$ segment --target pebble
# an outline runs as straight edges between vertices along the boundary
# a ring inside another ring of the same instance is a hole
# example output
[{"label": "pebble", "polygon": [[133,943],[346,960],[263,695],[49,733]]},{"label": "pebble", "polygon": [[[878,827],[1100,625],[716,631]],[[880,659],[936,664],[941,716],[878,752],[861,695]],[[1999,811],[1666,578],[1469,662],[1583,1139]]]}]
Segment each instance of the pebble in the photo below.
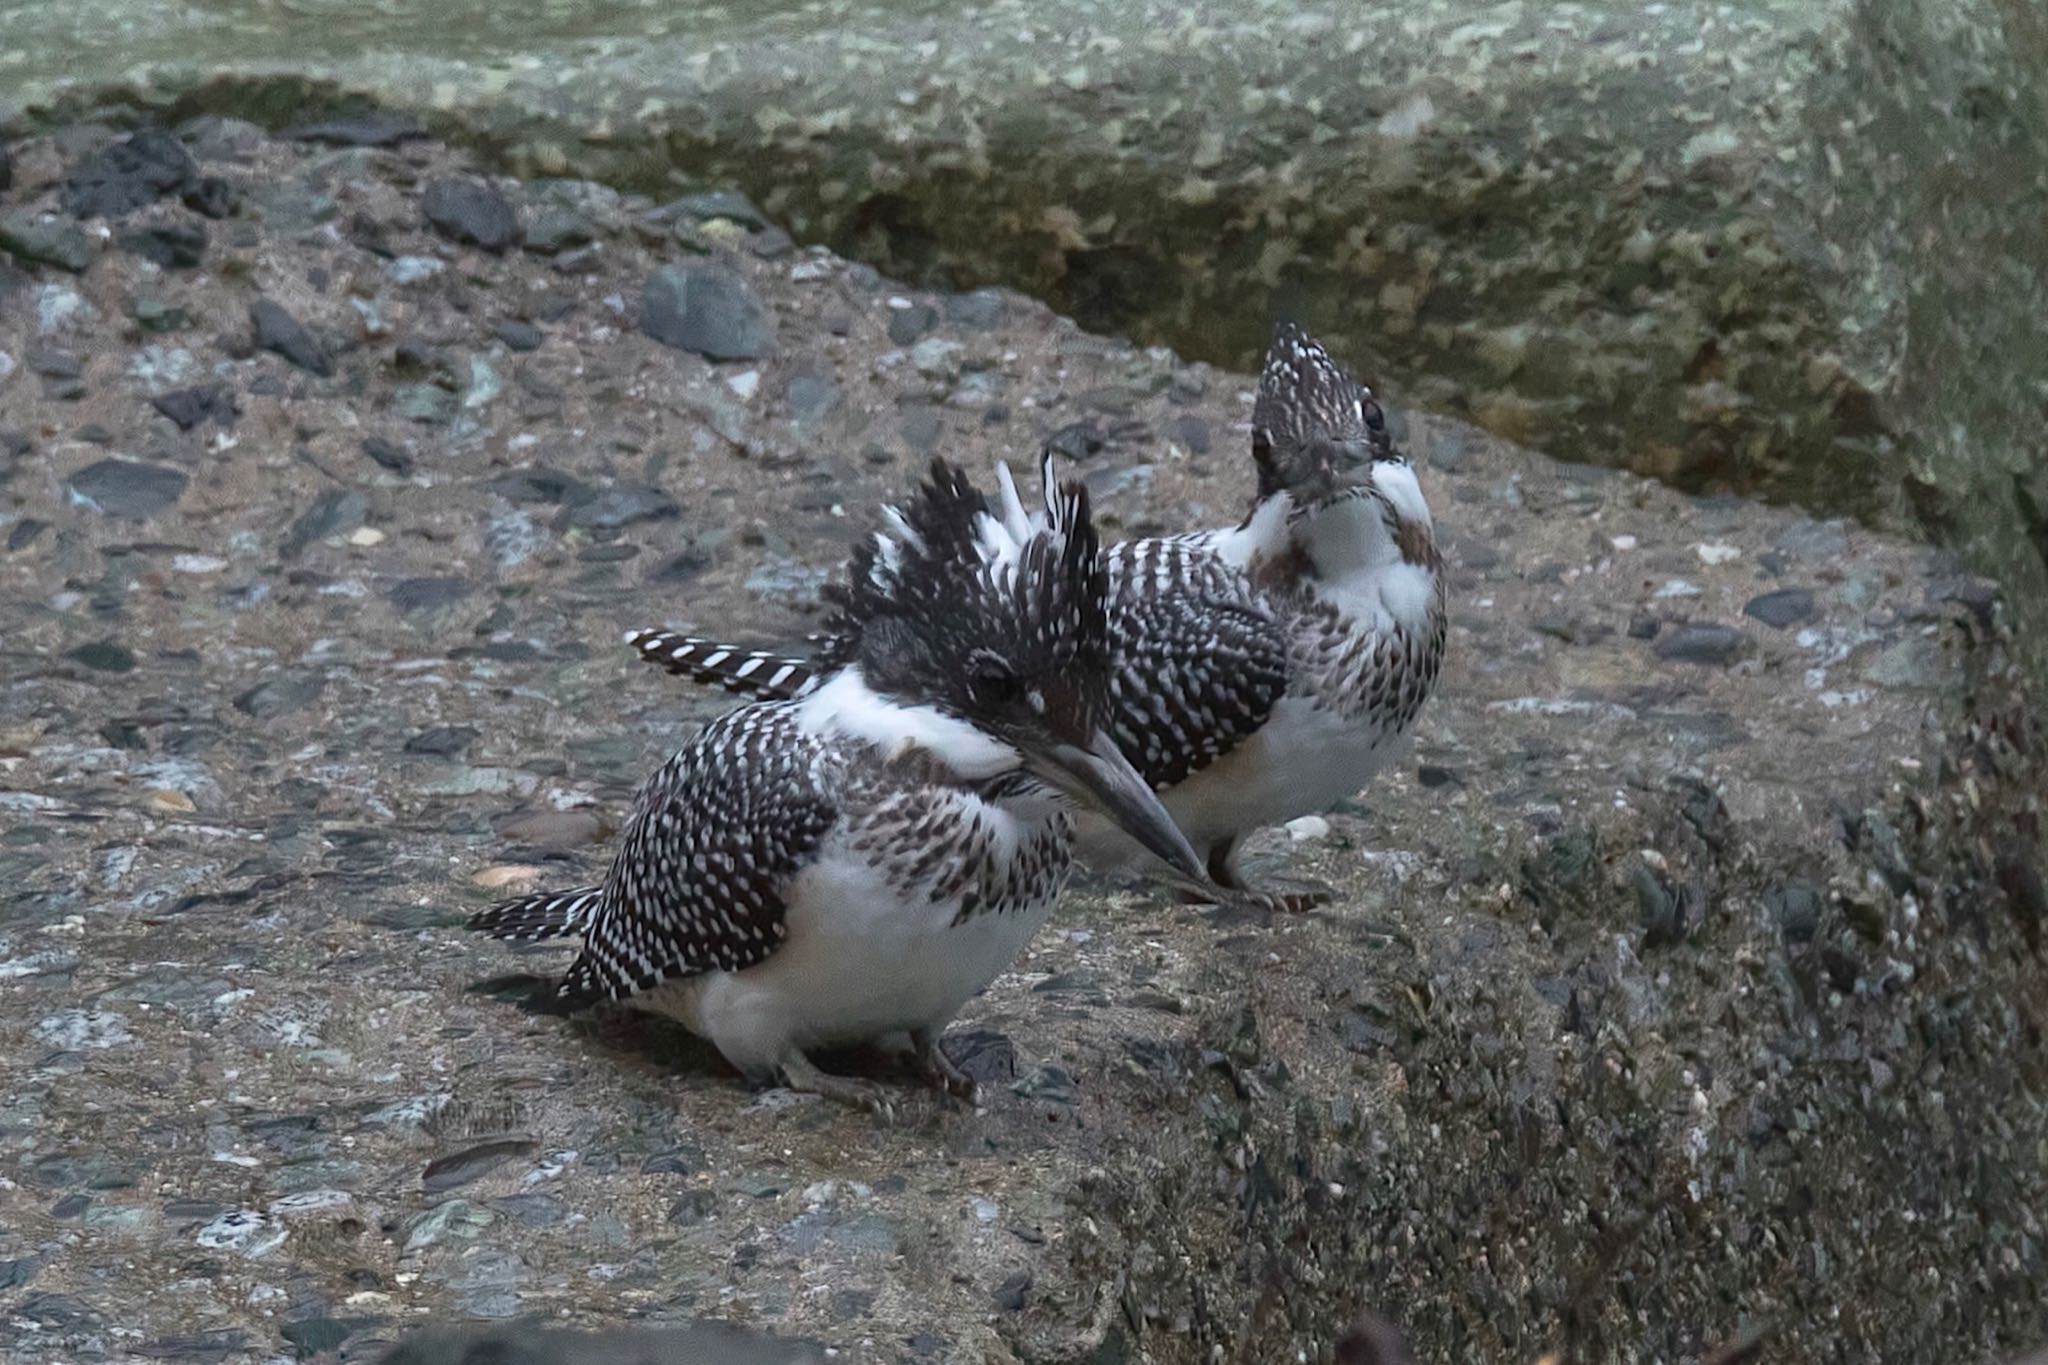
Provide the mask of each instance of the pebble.
[{"label": "pebble", "polygon": [[68,481],[73,497],[104,515],[127,520],[146,520],[178,501],[189,483],[184,472],[165,466],[112,458],[99,461],[74,474]]},{"label": "pebble", "polygon": [[145,129],[109,145],[82,162],[67,180],[61,200],[64,211],[79,219],[120,217],[172,193],[199,192],[199,167],[182,143],[170,134],[158,129]]},{"label": "pebble", "polygon": [[670,519],[680,515],[680,505],[661,489],[644,485],[620,485],[608,489],[590,490],[572,500],[567,516],[568,525],[588,529],[615,530],[644,521]]},{"label": "pebble", "polygon": [[435,1159],[426,1166],[422,1174],[423,1190],[431,1196],[475,1181],[515,1159],[533,1154],[537,1149],[537,1143],[521,1138],[487,1141]]},{"label": "pebble", "polygon": [[423,1251],[444,1242],[475,1240],[495,1219],[495,1215],[488,1209],[461,1199],[450,1199],[418,1215],[407,1223],[403,1251],[407,1254]]},{"label": "pebble", "polygon": [[1660,659],[1712,666],[1726,666],[1741,656],[1746,647],[1746,639],[1740,630],[1717,624],[1683,624],[1662,635],[1653,645],[1654,652]]},{"label": "pebble", "polygon": [[151,398],[151,405],[184,432],[209,419],[224,425],[231,424],[236,414],[233,403],[227,396],[223,385],[213,384],[163,393]]},{"label": "pebble", "polygon": [[316,142],[355,147],[391,147],[407,141],[425,139],[429,134],[414,119],[400,115],[389,115],[381,113],[321,120],[287,127],[278,136],[285,139]]},{"label": "pebble", "polygon": [[393,284],[402,286],[414,284],[437,276],[445,270],[447,263],[436,257],[413,255],[405,255],[394,258],[385,265],[383,273]]},{"label": "pebble", "polygon": [[494,329],[494,335],[512,351],[524,353],[538,349],[542,341],[542,335],[538,329],[528,322],[517,320],[506,320],[498,323]]},{"label": "pebble", "polygon": [[280,305],[269,299],[260,299],[250,305],[249,313],[258,348],[276,353],[295,366],[323,377],[331,374],[331,362],[325,350],[298,319]]},{"label": "pebble", "polygon": [[551,848],[570,848],[594,843],[602,837],[604,830],[603,822],[595,815],[585,810],[535,812],[508,820],[498,828],[499,836],[504,840]]},{"label": "pebble", "polygon": [[960,375],[967,349],[960,343],[942,338],[928,337],[911,348],[911,361],[914,368],[926,377],[950,382]]},{"label": "pebble", "polygon": [[79,646],[67,652],[67,657],[92,670],[111,673],[125,673],[133,670],[137,664],[134,654],[116,642],[102,641]]},{"label": "pebble", "polygon": [[44,1045],[69,1051],[102,1050],[124,1045],[134,1041],[124,1016],[114,1012],[78,1009],[67,1009],[42,1019],[32,1028],[32,1036]]},{"label": "pebble", "polygon": [[81,273],[92,263],[93,251],[85,233],[73,223],[45,222],[32,213],[16,212],[0,217],[0,250],[30,264],[48,264],[74,273]]},{"label": "pebble", "polygon": [[762,300],[749,283],[727,268],[705,263],[661,267],[649,276],[643,294],[641,325],[646,334],[665,345],[699,354],[714,361],[758,359],[768,354],[774,342],[774,325]]},{"label": "pebble", "polygon": [[346,534],[362,526],[369,512],[369,500],[365,494],[356,490],[330,490],[320,495],[310,507],[295,520],[288,532],[282,548],[285,557],[295,557],[313,542]]},{"label": "pebble", "polygon": [[117,240],[125,250],[164,269],[190,269],[202,265],[209,240],[207,229],[200,223],[165,223],[148,225],[124,232]]},{"label": "pebble", "polygon": [[510,885],[534,882],[547,875],[547,869],[539,866],[518,864],[502,864],[482,869],[472,875],[470,879],[473,884],[486,889],[496,890]]},{"label": "pebble", "polygon": [[908,304],[902,307],[891,307],[887,328],[887,334],[892,344],[899,346],[909,346],[921,339],[936,323],[938,315],[935,309],[924,305]]},{"label": "pebble", "polygon": [[770,226],[769,220],[745,194],[730,190],[714,190],[688,194],[665,206],[665,211],[672,215],[700,220],[723,219],[757,230]]},{"label": "pebble", "polygon": [[1812,620],[1815,614],[1815,596],[1809,588],[1790,587],[1753,597],[1743,607],[1744,614],[1776,629],[1782,630]]},{"label": "pebble", "polygon": [[744,401],[750,401],[758,391],[760,380],[760,372],[755,369],[750,369],[726,379],[727,387]]},{"label": "pebble", "polygon": [[810,425],[822,421],[837,405],[841,396],[838,387],[828,376],[812,371],[802,371],[790,378],[784,391],[784,404],[790,420],[800,425]]},{"label": "pebble", "polygon": [[233,703],[238,710],[256,719],[269,719],[302,709],[319,696],[324,689],[324,680],[314,676],[281,676],[266,680],[238,695]]},{"label": "pebble", "polygon": [[1742,552],[1738,547],[1719,543],[1700,543],[1693,546],[1696,556],[1707,566],[1716,566],[1739,558]]},{"label": "pebble", "polygon": [[1285,828],[1291,840],[1297,843],[1313,842],[1327,837],[1331,831],[1329,823],[1324,817],[1317,815],[1307,815],[1286,822]]},{"label": "pebble", "polygon": [[551,208],[541,211],[526,228],[523,241],[525,249],[543,255],[552,255],[593,242],[597,236],[597,227],[581,213],[565,208]]},{"label": "pebble", "polygon": [[507,199],[495,189],[480,182],[441,178],[429,184],[421,199],[421,211],[431,225],[447,238],[499,253],[512,244],[518,233],[517,217]]},{"label": "pebble", "polygon": [[451,576],[421,576],[402,580],[389,591],[388,598],[401,613],[406,614],[452,606],[466,598],[472,590],[470,582],[463,578]]}]

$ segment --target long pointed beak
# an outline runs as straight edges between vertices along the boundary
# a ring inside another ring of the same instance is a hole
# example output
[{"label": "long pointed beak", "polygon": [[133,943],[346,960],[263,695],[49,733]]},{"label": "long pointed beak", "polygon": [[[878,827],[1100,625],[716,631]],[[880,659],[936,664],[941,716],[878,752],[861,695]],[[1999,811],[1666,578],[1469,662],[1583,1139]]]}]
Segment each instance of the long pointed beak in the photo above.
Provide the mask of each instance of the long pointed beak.
[{"label": "long pointed beak", "polygon": [[1206,868],[1155,794],[1107,735],[1098,728],[1085,748],[1061,741],[1026,752],[1026,762],[1033,772],[1070,796],[1103,813],[1155,855],[1205,886],[1211,883]]}]

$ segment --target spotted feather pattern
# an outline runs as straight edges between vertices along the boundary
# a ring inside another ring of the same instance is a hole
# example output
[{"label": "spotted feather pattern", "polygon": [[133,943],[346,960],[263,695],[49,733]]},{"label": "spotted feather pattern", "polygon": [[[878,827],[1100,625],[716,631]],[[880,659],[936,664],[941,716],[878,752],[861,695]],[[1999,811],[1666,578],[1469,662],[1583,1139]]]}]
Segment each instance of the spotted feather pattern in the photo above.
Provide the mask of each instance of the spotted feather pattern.
[{"label": "spotted feather pattern", "polygon": [[1288,640],[1283,628],[1243,575],[1207,550],[1199,536],[1126,542],[1110,551],[1113,735],[1120,749],[1156,790],[1168,788],[1223,756],[1264,724],[1288,685]]}]

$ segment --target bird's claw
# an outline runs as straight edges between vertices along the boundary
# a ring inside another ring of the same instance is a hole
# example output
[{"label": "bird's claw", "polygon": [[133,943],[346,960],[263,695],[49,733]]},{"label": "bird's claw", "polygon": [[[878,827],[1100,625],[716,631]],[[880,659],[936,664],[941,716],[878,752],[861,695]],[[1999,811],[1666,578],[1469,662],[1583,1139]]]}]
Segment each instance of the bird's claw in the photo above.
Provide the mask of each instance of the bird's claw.
[{"label": "bird's claw", "polygon": [[917,1037],[915,1041],[915,1059],[926,1081],[932,1086],[973,1106],[979,1106],[982,1098],[979,1084],[957,1065],[944,1050],[936,1037]]}]

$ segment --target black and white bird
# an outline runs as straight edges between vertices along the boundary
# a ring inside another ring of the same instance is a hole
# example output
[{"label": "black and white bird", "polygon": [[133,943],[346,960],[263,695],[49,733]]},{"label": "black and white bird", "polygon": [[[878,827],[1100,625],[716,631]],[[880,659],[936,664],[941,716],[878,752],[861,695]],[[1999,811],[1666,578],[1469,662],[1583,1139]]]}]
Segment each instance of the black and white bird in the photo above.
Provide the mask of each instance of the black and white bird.
[{"label": "black and white bird", "polygon": [[972,1093],[937,1042],[958,1009],[1011,963],[1047,918],[1072,861],[1071,806],[1093,810],[1188,876],[1201,876],[1201,861],[1109,735],[1111,668],[1107,571],[1083,485],[1046,486],[1043,514],[997,516],[962,472],[940,460],[907,508],[890,510],[892,532],[863,546],[833,594],[832,650],[800,697],[747,704],[711,723],[643,788],[603,884],[512,900],[474,916],[471,927],[514,941],[578,934],[583,946],[556,991],[568,1007],[613,999],[680,1019],[747,1075],[874,1108],[888,1107],[872,1084],[822,1074],[806,1055],[816,1048],[867,1042],[912,1051],[932,1080]]},{"label": "black and white bird", "polygon": [[[1446,584],[1430,511],[1412,466],[1395,448],[1374,394],[1299,326],[1281,323],[1267,353],[1251,421],[1258,492],[1248,516],[1234,526],[1121,543],[1109,551],[1113,735],[1205,858],[1215,884],[1277,908],[1301,909],[1321,898],[1315,894],[1259,892],[1247,886],[1237,864],[1243,837],[1259,828],[1323,810],[1359,790],[1386,761],[1435,688],[1446,640]],[[763,696],[800,694],[817,683],[819,661],[834,656],[828,631],[819,659],[731,646],[664,630],[639,630],[626,637],[645,659],[682,675]],[[1083,815],[1077,822],[1081,857],[1100,871],[1141,864],[1140,849],[1105,821]]]}]

